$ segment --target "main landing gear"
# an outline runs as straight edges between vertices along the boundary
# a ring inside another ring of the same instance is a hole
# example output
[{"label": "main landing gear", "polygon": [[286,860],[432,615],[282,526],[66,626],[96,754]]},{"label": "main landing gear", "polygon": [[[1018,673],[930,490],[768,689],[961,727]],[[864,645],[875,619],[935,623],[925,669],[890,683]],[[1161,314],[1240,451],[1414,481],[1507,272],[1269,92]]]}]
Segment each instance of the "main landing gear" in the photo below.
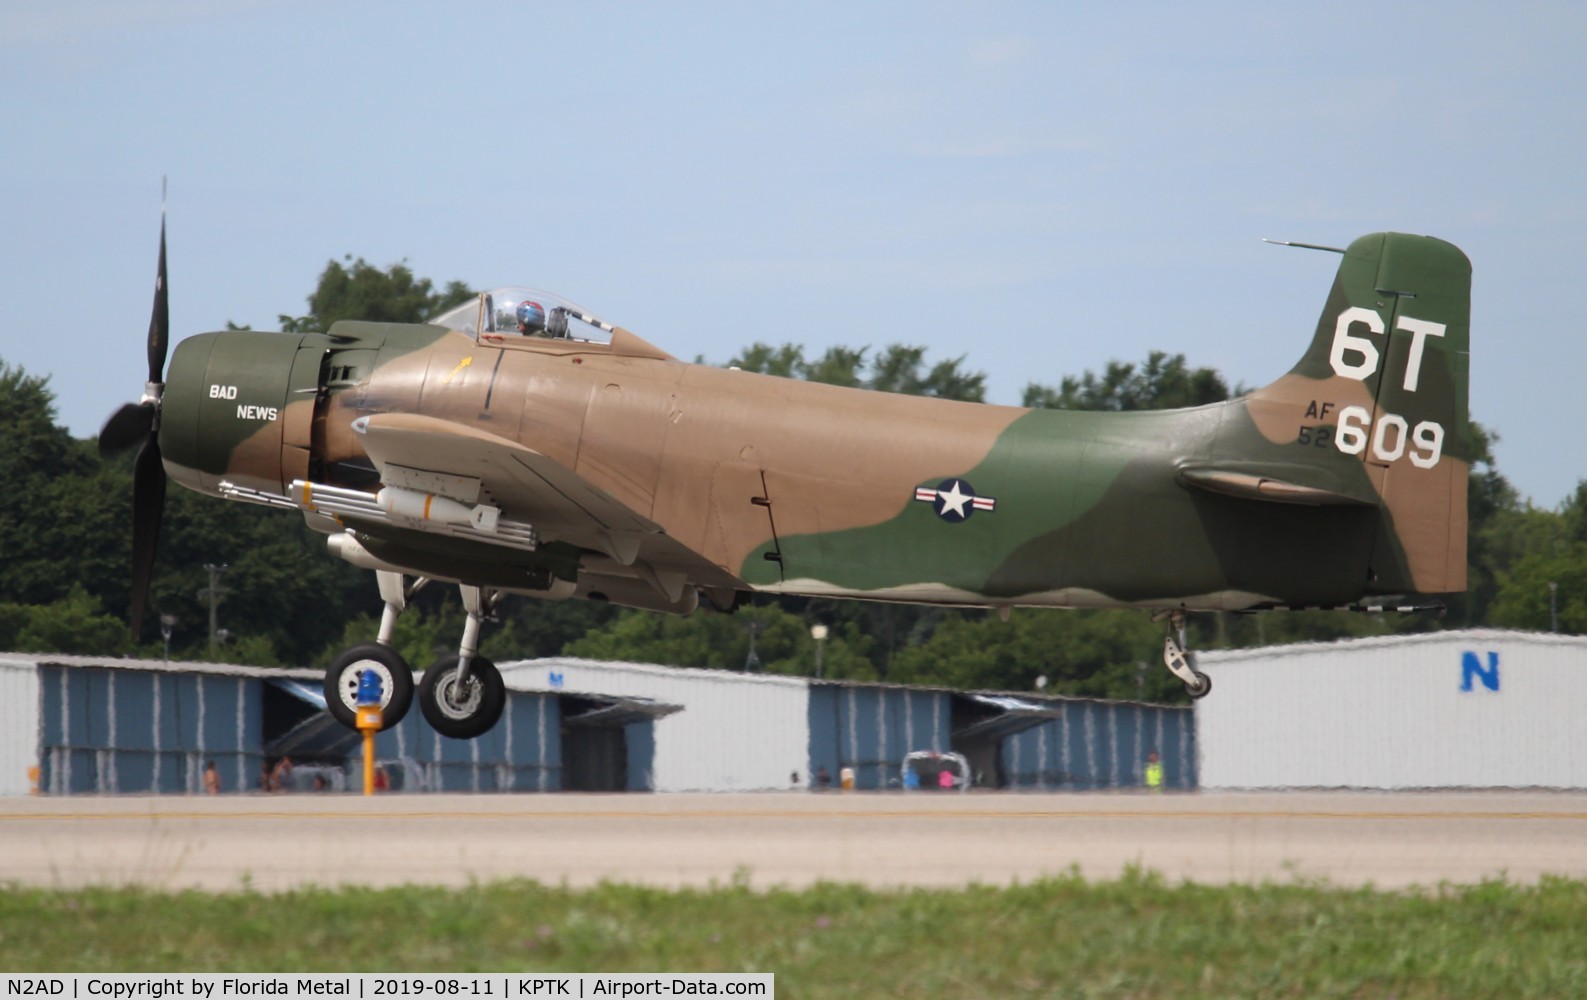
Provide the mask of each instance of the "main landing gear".
[{"label": "main landing gear", "polygon": [[[437,732],[454,739],[472,739],[488,731],[498,722],[506,703],[505,685],[494,663],[478,654],[478,641],[482,620],[491,616],[501,593],[463,584],[460,589],[468,617],[458,655],[440,660],[424,672],[417,691],[423,716]],[[430,581],[420,576],[409,585],[400,573],[376,570],[378,585],[385,604],[377,642],[358,644],[342,652],[325,672],[324,689],[328,710],[342,725],[356,729],[358,680],[364,670],[375,670],[382,681],[382,731],[395,725],[407,714],[416,691],[411,667],[390,645],[396,621],[413,595]]]},{"label": "main landing gear", "polygon": [[457,739],[472,739],[490,730],[500,718],[506,702],[505,686],[499,671],[491,660],[476,654],[481,622],[492,615],[500,594],[480,587],[461,585],[460,590],[468,617],[458,655],[440,660],[425,671],[418,690],[421,711],[432,727],[442,735]]},{"label": "main landing gear", "polygon": [[1183,682],[1187,693],[1191,699],[1196,700],[1204,697],[1211,691],[1212,683],[1210,677],[1194,667],[1194,654],[1185,648],[1185,614],[1182,610],[1168,613],[1169,633],[1165,638],[1163,657],[1167,669]]},{"label": "main landing gear", "polygon": [[411,586],[406,585],[402,574],[377,570],[377,582],[385,605],[376,642],[356,644],[338,655],[327,670],[324,681],[324,694],[328,710],[339,723],[351,729],[357,729],[357,695],[360,675],[367,669],[375,671],[381,680],[382,731],[396,725],[409,712],[414,692],[413,672],[405,660],[390,645],[396,621],[410,598],[430,581],[420,576]]}]

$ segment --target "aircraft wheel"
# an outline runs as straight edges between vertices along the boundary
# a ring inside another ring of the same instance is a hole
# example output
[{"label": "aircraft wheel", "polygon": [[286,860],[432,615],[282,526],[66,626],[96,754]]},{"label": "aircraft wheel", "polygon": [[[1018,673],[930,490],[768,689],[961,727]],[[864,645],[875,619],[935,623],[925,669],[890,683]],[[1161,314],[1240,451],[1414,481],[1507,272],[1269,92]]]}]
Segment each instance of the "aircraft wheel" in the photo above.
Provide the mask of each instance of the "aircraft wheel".
[{"label": "aircraft wheel", "polygon": [[478,656],[472,658],[466,680],[459,686],[455,679],[459,657],[451,656],[442,659],[425,671],[419,683],[418,693],[421,710],[429,723],[439,734],[455,739],[472,739],[489,731],[499,720],[506,703],[505,686],[499,671],[491,660]]},{"label": "aircraft wheel", "polygon": [[357,697],[359,676],[366,669],[374,670],[381,679],[382,695],[382,731],[396,725],[408,713],[414,694],[413,672],[404,658],[388,647],[377,643],[362,643],[346,649],[333,661],[324,678],[324,693],[328,710],[338,722],[351,729],[357,729]]},{"label": "aircraft wheel", "polygon": [[1192,670],[1196,680],[1195,684],[1186,684],[1185,688],[1187,693],[1192,700],[1198,700],[1210,693],[1212,686],[1210,677],[1198,670]]}]

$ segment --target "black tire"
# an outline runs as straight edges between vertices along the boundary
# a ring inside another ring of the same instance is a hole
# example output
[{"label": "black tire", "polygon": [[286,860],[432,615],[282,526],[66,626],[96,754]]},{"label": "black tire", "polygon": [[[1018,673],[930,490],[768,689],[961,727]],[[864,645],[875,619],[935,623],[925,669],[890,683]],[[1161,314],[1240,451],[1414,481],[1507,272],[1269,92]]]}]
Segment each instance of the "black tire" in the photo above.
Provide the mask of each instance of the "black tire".
[{"label": "black tire", "polygon": [[435,663],[424,672],[419,683],[418,694],[421,710],[425,718],[438,733],[449,738],[463,740],[476,738],[492,729],[500,719],[506,703],[505,685],[498,669],[491,660],[478,656],[472,658],[463,692],[456,691],[453,680],[460,657],[450,656]]},{"label": "black tire", "polygon": [[1192,670],[1196,679],[1196,684],[1186,684],[1185,688],[1187,693],[1192,700],[1198,700],[1207,696],[1213,687],[1210,677],[1198,670]]},{"label": "black tire", "polygon": [[351,729],[357,729],[357,692],[359,676],[365,669],[375,669],[382,679],[382,730],[388,729],[400,722],[410,709],[414,693],[413,673],[404,658],[388,647],[377,643],[362,643],[349,648],[340,653],[326,671],[323,688],[328,710],[339,723]]}]

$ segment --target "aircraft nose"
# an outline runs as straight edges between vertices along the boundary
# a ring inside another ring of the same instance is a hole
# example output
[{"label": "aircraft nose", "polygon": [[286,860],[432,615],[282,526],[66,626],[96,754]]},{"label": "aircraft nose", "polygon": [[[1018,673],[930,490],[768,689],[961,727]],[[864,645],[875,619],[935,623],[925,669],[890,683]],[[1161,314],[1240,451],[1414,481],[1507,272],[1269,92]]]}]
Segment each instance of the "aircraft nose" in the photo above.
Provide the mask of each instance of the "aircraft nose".
[{"label": "aircraft nose", "polygon": [[173,480],[191,489],[207,492],[200,466],[198,440],[199,397],[212,351],[218,334],[210,333],[190,337],[177,344],[168,364],[159,435],[160,446],[167,475]]},{"label": "aircraft nose", "polygon": [[159,440],[168,476],[186,486],[215,495],[221,482],[278,494],[282,489],[282,458],[283,418],[294,359],[302,339],[301,335],[242,331],[222,331],[197,335],[178,343],[168,369]]}]

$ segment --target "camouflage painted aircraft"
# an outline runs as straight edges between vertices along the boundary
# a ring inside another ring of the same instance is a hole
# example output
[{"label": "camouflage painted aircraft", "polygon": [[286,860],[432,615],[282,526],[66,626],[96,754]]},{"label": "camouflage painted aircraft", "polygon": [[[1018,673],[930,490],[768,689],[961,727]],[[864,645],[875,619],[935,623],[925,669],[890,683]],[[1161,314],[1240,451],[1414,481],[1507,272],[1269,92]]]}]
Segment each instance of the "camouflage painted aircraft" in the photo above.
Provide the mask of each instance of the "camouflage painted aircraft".
[{"label": "camouflage painted aircraft", "polygon": [[351,727],[358,674],[372,668],[383,679],[385,724],[400,720],[414,697],[413,671],[389,645],[396,619],[417,587],[434,580],[459,585],[468,616],[458,653],[426,669],[417,690],[424,716],[444,735],[470,739],[495,725],[506,699],[499,671],[476,652],[481,624],[503,594],[596,600],[681,615],[702,601],[728,611],[747,593],[793,594],[1004,609],[1022,606],[1150,609],[1168,622],[1164,662],[1197,698],[1211,687],[1183,649],[1185,612],[1374,605],[1466,587],[1467,406],[1470,262],[1455,246],[1432,238],[1391,233],[1363,236],[1347,248],[1309,348],[1283,378],[1234,401],[1174,411],[1111,413],[1036,410],[871,392],[690,364],[554,295],[499,288],[422,326],[340,321],[325,333],[210,332],[180,342],[168,370],[164,226],[144,398],[113,415],[100,437],[106,452],[142,443],[135,470],[133,627],[143,615],[167,477],[208,495],[299,511],[341,558],[376,572],[385,610],[376,640],[347,649],[329,666],[325,686],[331,712]]}]

